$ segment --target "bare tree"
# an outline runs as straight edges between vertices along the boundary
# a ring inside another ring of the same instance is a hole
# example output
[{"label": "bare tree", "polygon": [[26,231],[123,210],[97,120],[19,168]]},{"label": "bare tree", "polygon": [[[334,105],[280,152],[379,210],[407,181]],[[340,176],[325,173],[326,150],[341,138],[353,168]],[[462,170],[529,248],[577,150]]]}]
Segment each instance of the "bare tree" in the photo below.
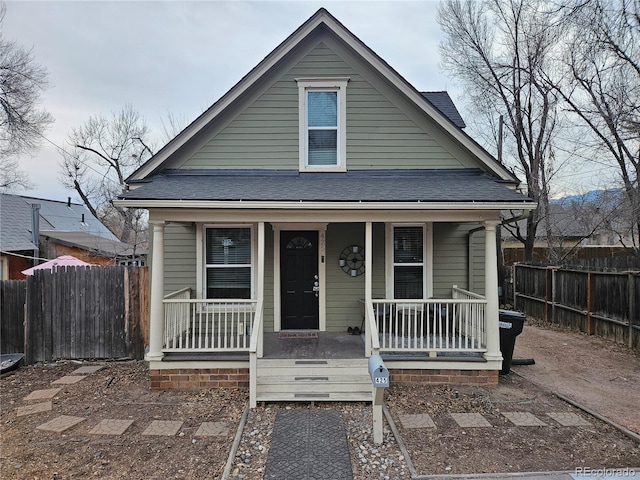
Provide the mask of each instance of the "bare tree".
[{"label": "bare tree", "polygon": [[0,156],[0,192],[10,192],[22,190],[26,190],[32,187],[32,183],[29,181],[28,176],[24,171],[20,169],[18,159],[14,157],[6,157]]},{"label": "bare tree", "polygon": [[640,255],[640,199],[638,181],[640,170],[640,2],[632,0],[621,0],[613,2],[602,0],[573,0],[563,8],[565,24],[569,27],[564,58],[566,75],[561,82],[547,81],[553,86],[584,129],[583,146],[590,151],[592,161],[602,164],[614,166],[617,170],[626,198],[621,200],[619,210],[622,216],[629,219],[628,227],[618,231],[619,240],[637,255]]},{"label": "bare tree", "polygon": [[143,228],[143,215],[138,211],[115,206],[112,201],[125,187],[125,179],[153,154],[147,143],[149,132],[144,120],[130,105],[126,105],[119,112],[113,113],[111,117],[99,116],[92,117],[81,127],[72,129],[68,136],[69,149],[62,156],[60,181],[66,187],[75,190],[92,213],[112,228],[122,241],[136,245],[140,232]]},{"label": "bare tree", "polygon": [[540,206],[529,214],[525,229],[507,227],[515,237],[524,244],[526,260],[532,259],[534,242],[539,222],[548,209],[548,200],[551,178],[556,167],[553,163],[554,139],[558,118],[557,93],[544,82],[542,72],[549,70],[553,51],[557,43],[559,31],[550,12],[545,10],[545,4],[538,0],[446,0],[439,6],[438,19],[445,36],[440,48],[443,65],[465,88],[475,112],[481,116],[492,132],[489,148],[497,152],[501,141],[498,137],[498,119],[503,117],[506,132],[504,151],[512,156],[513,160],[505,163],[526,179],[528,196]]},{"label": "bare tree", "polygon": [[[48,86],[46,69],[35,61],[32,50],[25,49],[3,37],[0,29],[0,190],[15,190],[29,188],[31,184],[26,173],[20,169],[17,159],[8,157],[29,153],[40,145],[44,132],[53,121],[52,115],[39,107],[42,93]],[[6,14],[6,5],[0,2],[0,28]]]}]

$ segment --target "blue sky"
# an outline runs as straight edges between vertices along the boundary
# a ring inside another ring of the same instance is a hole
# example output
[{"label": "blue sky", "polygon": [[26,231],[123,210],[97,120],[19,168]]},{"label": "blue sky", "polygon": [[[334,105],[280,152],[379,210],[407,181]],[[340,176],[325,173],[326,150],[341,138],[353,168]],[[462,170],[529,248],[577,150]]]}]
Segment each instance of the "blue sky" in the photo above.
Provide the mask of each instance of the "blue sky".
[{"label": "blue sky", "polygon": [[[4,37],[32,50],[35,58],[49,70],[50,87],[43,97],[43,105],[56,119],[46,136],[50,142],[63,147],[70,128],[82,125],[91,115],[109,115],[129,103],[145,118],[153,133],[156,151],[162,144],[162,121],[169,113],[189,123],[219,98],[273,49],[320,8],[324,7],[419,90],[447,90],[464,115],[464,101],[460,88],[440,70],[438,46],[442,34],[436,20],[437,1],[344,1],[250,2],[194,1],[151,2],[48,1],[44,2],[8,1],[2,32]],[[31,158],[21,159],[22,166],[36,187],[22,194],[51,199],[79,199],[74,192],[65,190],[57,180],[60,157],[52,143],[44,142],[42,148]]]}]

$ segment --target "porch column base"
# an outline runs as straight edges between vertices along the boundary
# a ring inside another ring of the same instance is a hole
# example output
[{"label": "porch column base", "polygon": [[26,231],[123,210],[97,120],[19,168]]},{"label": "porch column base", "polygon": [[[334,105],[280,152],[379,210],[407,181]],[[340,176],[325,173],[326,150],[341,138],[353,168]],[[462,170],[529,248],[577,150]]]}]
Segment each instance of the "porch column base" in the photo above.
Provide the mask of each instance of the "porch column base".
[{"label": "porch column base", "polygon": [[145,355],[144,360],[148,362],[159,361],[163,360],[164,354],[165,353],[159,352],[150,352],[146,354]]},{"label": "porch column base", "polygon": [[483,354],[484,359],[488,361],[489,362],[502,362],[503,358],[500,351],[496,352],[487,352]]}]

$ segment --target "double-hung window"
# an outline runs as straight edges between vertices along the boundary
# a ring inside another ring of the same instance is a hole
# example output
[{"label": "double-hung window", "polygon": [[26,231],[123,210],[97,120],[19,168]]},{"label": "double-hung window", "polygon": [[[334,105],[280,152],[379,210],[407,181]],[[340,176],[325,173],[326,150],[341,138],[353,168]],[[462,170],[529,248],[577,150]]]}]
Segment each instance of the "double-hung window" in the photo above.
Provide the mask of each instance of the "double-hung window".
[{"label": "double-hung window", "polygon": [[336,79],[297,79],[299,91],[300,165],[300,171],[346,171],[346,88],[348,79],[344,78]]},{"label": "double-hung window", "polygon": [[399,226],[395,225],[392,229],[393,247],[392,253],[393,283],[393,294],[395,299],[425,299],[426,290],[425,286],[426,278],[426,271],[425,225],[415,225]]},{"label": "double-hung window", "polygon": [[252,299],[252,228],[248,226],[235,226],[233,227],[211,227],[205,228],[205,290],[206,298],[225,299]]}]

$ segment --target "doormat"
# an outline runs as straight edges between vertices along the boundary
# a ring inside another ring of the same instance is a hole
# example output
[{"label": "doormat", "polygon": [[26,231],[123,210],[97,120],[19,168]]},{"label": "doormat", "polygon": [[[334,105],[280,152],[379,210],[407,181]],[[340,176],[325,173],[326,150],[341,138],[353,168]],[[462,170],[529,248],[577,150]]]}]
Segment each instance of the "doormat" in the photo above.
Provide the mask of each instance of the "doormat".
[{"label": "doormat", "polygon": [[299,338],[318,338],[318,333],[316,332],[282,332],[282,331],[278,333],[278,339]]}]

